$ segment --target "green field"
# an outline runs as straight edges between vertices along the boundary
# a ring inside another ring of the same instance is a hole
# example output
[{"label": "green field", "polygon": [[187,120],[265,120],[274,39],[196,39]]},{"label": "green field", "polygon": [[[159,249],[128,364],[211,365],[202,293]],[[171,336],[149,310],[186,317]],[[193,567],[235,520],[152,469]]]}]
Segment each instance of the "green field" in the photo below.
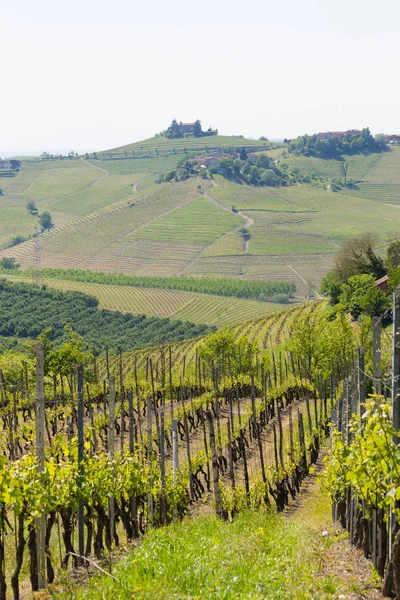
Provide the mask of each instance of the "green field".
[{"label": "green field", "polygon": [[[168,317],[173,320],[190,321],[195,323],[213,325],[219,327],[230,325],[246,320],[260,317],[274,311],[282,309],[282,305],[274,303],[204,294],[172,290],[141,288],[136,288],[128,286],[112,285],[60,280],[45,277],[41,279],[42,283],[49,287],[62,291],[79,291],[98,298],[100,308],[135,314],[144,314],[148,316]],[[27,281],[26,277],[7,276],[9,279],[17,281]]]},{"label": "green field", "polygon": [[[333,255],[344,240],[363,232],[378,231],[384,241],[400,226],[400,148],[395,147],[381,154],[348,156],[350,185],[335,193],[329,189],[330,180],[340,180],[338,161],[284,154],[284,145],[271,148],[271,144],[237,137],[212,136],[205,138],[187,138],[172,140],[158,137],[97,154],[98,159],[25,160],[17,177],[2,181],[3,194],[0,198],[0,246],[8,246],[15,235],[28,237],[38,230],[38,221],[25,210],[27,201],[34,201],[40,211],[50,210],[55,225],[54,229],[40,236],[36,249],[32,240],[0,252],[0,256],[14,256],[26,269],[39,262],[42,267],[76,267],[90,270],[142,275],[185,275],[275,280],[295,282],[299,297],[305,297],[310,285],[317,290],[322,276],[331,266]],[[157,174],[174,168],[184,152],[210,152],[213,146],[220,148],[237,145],[266,151],[279,161],[307,175],[313,174],[324,178],[328,189],[304,184],[278,188],[258,187],[236,183],[215,174],[213,181],[192,178],[184,182],[159,184],[154,183]],[[246,244],[239,230],[244,226],[251,236]],[[239,214],[232,212],[233,205]]]}]

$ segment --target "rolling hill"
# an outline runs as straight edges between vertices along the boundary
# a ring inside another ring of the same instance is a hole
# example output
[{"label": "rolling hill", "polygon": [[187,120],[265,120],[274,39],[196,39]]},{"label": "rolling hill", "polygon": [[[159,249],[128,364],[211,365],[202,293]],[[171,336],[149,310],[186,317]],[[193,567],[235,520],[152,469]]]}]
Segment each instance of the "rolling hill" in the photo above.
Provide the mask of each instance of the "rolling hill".
[{"label": "rolling hill", "polygon": [[[350,156],[348,176],[352,183],[338,192],[307,184],[300,184],[288,187],[257,187],[231,182],[216,174],[213,181],[193,178],[179,182],[155,184],[157,174],[173,168],[185,153],[198,152],[204,154],[213,150],[240,146],[269,153],[289,169],[330,179],[339,179],[338,161],[286,155],[285,146],[235,137],[214,136],[173,140],[158,137],[88,156],[61,160],[24,160],[18,177],[1,179],[0,217],[0,257],[13,256],[26,268],[39,265],[43,267],[68,267],[143,275],[185,275],[290,281],[296,283],[298,299],[307,295],[310,286],[317,289],[322,276],[330,267],[333,256],[342,241],[362,232],[377,231],[385,241],[400,225],[400,147],[380,154]],[[56,226],[38,237],[9,248],[12,236],[32,236],[38,229],[38,219],[29,214],[25,207],[28,201],[34,201],[40,211],[49,210]],[[252,237],[245,243],[241,232],[244,226]]]}]

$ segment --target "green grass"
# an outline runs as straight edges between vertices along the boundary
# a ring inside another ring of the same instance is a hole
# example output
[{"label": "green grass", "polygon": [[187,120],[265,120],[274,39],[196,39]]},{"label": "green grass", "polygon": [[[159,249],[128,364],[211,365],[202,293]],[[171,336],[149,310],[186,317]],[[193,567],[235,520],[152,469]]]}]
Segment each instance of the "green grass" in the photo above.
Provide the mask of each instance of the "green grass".
[{"label": "green grass", "polygon": [[[15,235],[30,236],[39,223],[24,211],[28,199],[36,202],[39,210],[50,210],[57,229],[40,237],[40,259],[43,267],[76,267],[93,270],[141,275],[185,275],[291,281],[295,283],[300,297],[305,295],[309,278],[318,287],[321,276],[331,267],[333,255],[343,241],[363,232],[378,231],[384,241],[398,228],[400,221],[400,147],[381,154],[349,156],[349,179],[355,182],[356,189],[344,188],[338,193],[308,185],[274,188],[240,185],[215,175],[216,187],[201,179],[191,179],[185,182],[154,185],[154,174],[173,168],[185,152],[205,152],[213,147],[243,146],[267,149],[271,144],[232,137],[214,136],[209,138],[186,138],[179,140],[154,138],[98,154],[98,160],[23,161],[21,172],[13,180],[3,180],[4,195],[0,197],[0,245],[4,245]],[[266,152],[307,174],[314,173],[326,178],[340,179],[338,161],[292,156],[282,157],[283,145]],[[14,256],[24,267],[31,267],[34,259],[34,244],[29,242],[0,255]],[[243,223],[252,235],[246,246],[237,230]],[[215,200],[216,204],[198,194],[199,183]],[[230,211],[233,205],[249,218],[238,216]]]},{"label": "green grass", "polygon": [[157,149],[159,153],[173,152],[174,150],[183,152],[185,148],[191,153],[198,150],[202,152],[207,148],[210,150],[220,148],[225,146],[228,147],[265,148],[270,148],[279,144],[248,139],[241,137],[217,135],[197,138],[192,137],[175,139],[170,139],[162,137],[154,137],[138,142],[119,147],[99,153],[98,156],[108,157],[109,155],[125,157],[125,151],[128,157],[132,154],[132,150],[135,154],[145,154],[149,155],[156,154]]},{"label": "green grass", "polygon": [[209,244],[238,225],[242,223],[242,219],[237,215],[232,213],[223,212],[204,197],[199,197],[194,200],[185,206],[174,211],[168,215],[159,219],[142,230],[133,237],[136,239],[148,239],[156,241],[161,241],[177,243],[182,242],[190,242],[202,244]]},{"label": "green grass", "polygon": [[220,521],[213,517],[204,517],[184,522],[154,531],[147,535],[135,551],[129,553],[112,572],[117,581],[105,576],[93,578],[89,586],[79,590],[73,585],[64,593],[53,592],[53,598],[104,600],[117,598],[121,600],[134,598],[143,599],[197,598],[212,599],[294,599],[321,598],[328,582],[317,577],[318,563],[310,539],[311,529],[294,520],[289,520],[279,515],[249,510],[230,523]]}]

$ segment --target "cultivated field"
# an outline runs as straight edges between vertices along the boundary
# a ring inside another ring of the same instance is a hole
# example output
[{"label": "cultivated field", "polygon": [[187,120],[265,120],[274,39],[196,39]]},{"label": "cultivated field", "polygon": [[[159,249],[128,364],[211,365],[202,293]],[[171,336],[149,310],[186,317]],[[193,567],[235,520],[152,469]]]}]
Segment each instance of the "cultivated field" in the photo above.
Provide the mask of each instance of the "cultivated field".
[{"label": "cultivated field", "polygon": [[[187,321],[221,327],[264,316],[272,312],[282,309],[282,305],[274,303],[205,294],[171,290],[142,288],[138,288],[127,286],[113,285],[60,280],[45,277],[39,281],[49,287],[62,291],[79,291],[98,298],[100,308],[119,311],[124,313],[143,314],[150,316],[167,317],[173,320]],[[27,277],[17,277],[13,276],[8,278],[15,281],[27,281]]]},{"label": "cultivated field", "polygon": [[[29,214],[25,208],[27,201],[34,201],[40,211],[50,210],[55,226],[52,230],[40,236],[36,244],[31,240],[0,252],[0,256],[13,256],[26,268],[38,263],[44,267],[78,267],[92,270],[144,275],[200,275],[288,281],[296,283],[298,296],[304,298],[311,286],[317,291],[321,277],[331,266],[332,258],[342,241],[363,232],[376,231],[386,240],[398,227],[400,220],[400,147],[378,155],[345,157],[349,164],[348,178],[353,182],[353,189],[343,188],[339,193],[305,184],[279,188],[264,188],[238,184],[216,175],[213,182],[201,179],[191,179],[180,183],[154,184],[155,174],[173,168],[185,151],[211,151],[211,142],[220,146],[252,145],[262,150],[271,144],[238,138],[218,136],[207,138],[186,138],[179,140],[156,138],[97,154],[97,159],[78,158],[53,161],[26,161],[17,177],[1,181],[4,193],[0,198],[0,244],[5,245],[16,235],[30,236],[39,228],[37,219]],[[337,161],[283,155],[284,146],[267,151],[279,160],[307,174],[314,173],[329,179],[341,179]],[[251,237],[246,243],[240,231],[245,226]]]}]

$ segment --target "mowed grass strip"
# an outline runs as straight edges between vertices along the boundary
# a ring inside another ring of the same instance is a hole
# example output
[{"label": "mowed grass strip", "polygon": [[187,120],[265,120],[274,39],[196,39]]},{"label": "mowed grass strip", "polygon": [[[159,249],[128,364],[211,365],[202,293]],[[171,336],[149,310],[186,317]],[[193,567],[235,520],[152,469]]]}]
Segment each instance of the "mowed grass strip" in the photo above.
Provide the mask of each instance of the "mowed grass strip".
[{"label": "mowed grass strip", "polygon": [[126,600],[133,598],[159,600],[175,598],[222,599],[284,600],[333,597],[324,594],[331,582],[317,576],[320,565],[315,548],[318,534],[312,532],[309,523],[302,523],[300,519],[289,519],[277,514],[253,510],[241,514],[231,523],[209,516],[188,520],[153,531],[146,535],[136,549],[128,554],[113,570],[114,580],[109,577],[95,577],[81,590],[71,583],[64,592],[52,591],[52,597],[57,599]]}]

